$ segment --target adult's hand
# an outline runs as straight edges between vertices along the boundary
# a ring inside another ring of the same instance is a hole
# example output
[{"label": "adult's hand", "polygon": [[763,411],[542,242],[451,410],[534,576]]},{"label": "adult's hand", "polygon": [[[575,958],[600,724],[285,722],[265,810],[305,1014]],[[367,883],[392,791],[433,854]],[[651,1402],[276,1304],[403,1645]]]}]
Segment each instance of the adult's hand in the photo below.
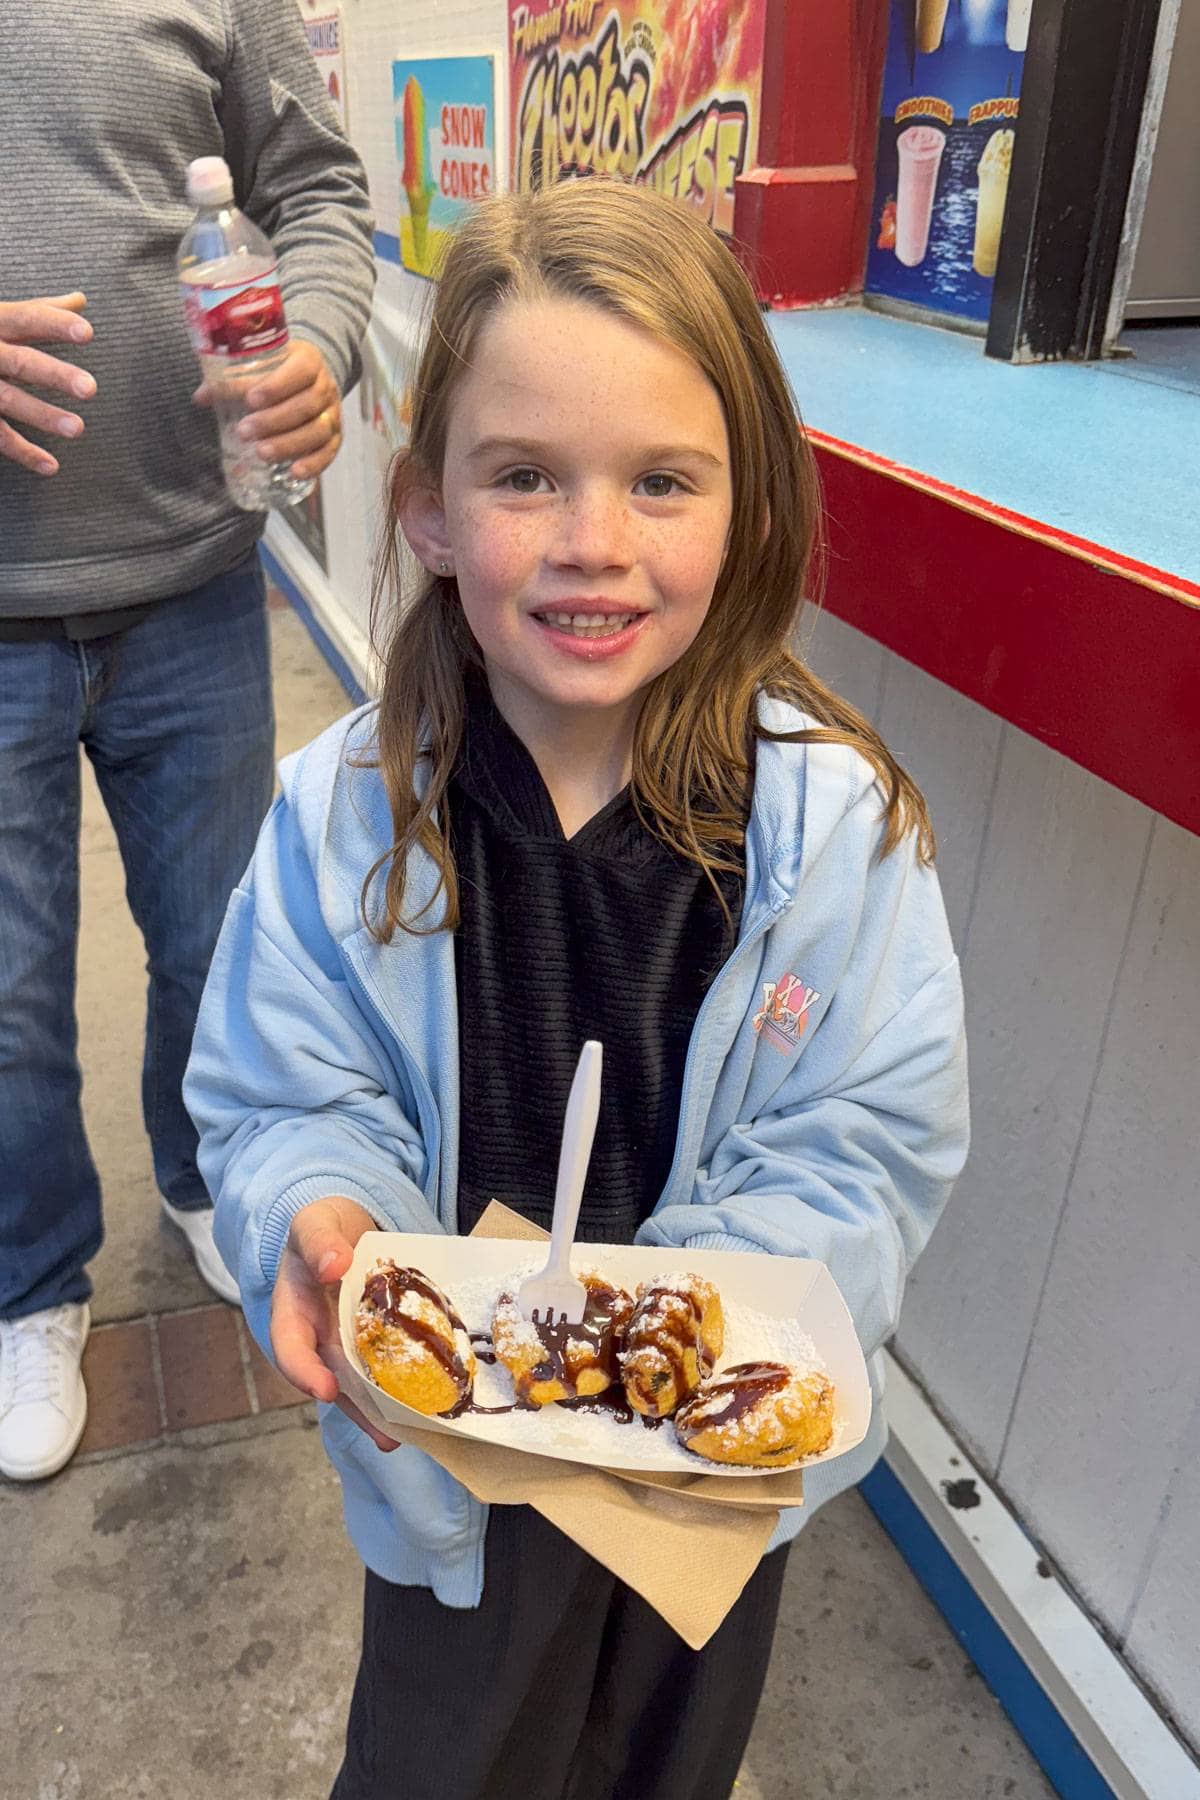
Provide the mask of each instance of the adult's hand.
[{"label": "adult's hand", "polygon": [[[291,462],[293,475],[301,480],[317,476],[332,462],[342,442],[341,396],[319,348],[305,340],[293,338],[282,364],[251,387],[246,397],[248,413],[237,429],[243,440],[255,442],[259,456],[266,462]],[[200,405],[209,403],[208,389],[203,385],[193,397]]]},{"label": "adult's hand", "polygon": [[302,1208],[293,1219],[276,1280],[271,1309],[271,1343],[280,1372],[301,1391],[321,1401],[334,1403],[386,1452],[397,1447],[395,1441],[383,1435],[338,1388],[336,1377],[322,1356],[338,1341],[337,1286],[352,1260],[354,1247],[364,1232],[378,1228],[374,1219],[358,1204],[346,1197],[329,1197]]},{"label": "adult's hand", "polygon": [[0,302],[0,455],[39,475],[55,475],[60,465],[50,452],[24,438],[11,421],[69,439],[76,438],[84,431],[83,418],[24,391],[27,386],[56,391],[84,401],[96,394],[96,382],[88,372],[32,346],[45,343],[88,343],[94,334],[91,324],[80,316],[87,303],[84,293],[76,293],[17,302]]}]

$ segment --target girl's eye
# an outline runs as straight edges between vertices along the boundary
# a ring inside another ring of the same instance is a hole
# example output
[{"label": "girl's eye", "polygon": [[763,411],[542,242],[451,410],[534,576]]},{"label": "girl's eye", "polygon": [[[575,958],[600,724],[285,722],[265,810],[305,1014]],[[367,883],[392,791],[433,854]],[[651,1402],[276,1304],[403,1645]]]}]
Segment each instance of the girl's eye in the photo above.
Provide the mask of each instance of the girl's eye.
[{"label": "girl's eye", "polygon": [[677,492],[682,491],[681,485],[675,476],[659,472],[644,476],[638,485],[645,490],[647,497],[655,499],[672,497]]},{"label": "girl's eye", "polygon": [[519,494],[533,494],[537,492],[542,479],[540,472],[533,468],[520,468],[509,471],[503,478],[503,483]]}]

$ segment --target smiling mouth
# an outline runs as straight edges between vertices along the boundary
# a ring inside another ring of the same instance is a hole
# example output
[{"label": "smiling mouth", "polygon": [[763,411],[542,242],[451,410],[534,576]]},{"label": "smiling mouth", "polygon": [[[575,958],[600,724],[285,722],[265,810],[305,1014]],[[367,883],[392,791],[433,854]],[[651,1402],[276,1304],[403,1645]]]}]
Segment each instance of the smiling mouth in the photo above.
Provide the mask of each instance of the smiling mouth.
[{"label": "smiling mouth", "polygon": [[543,610],[531,615],[541,623],[579,638],[598,638],[616,635],[644,616],[641,612],[605,613],[570,612]]}]

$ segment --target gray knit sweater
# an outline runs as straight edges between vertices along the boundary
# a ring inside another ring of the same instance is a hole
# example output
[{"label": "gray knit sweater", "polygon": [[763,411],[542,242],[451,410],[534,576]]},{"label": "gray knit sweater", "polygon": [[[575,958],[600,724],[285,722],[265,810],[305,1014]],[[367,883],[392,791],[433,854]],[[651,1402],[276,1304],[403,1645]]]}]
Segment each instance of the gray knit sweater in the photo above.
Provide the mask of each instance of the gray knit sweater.
[{"label": "gray knit sweater", "polygon": [[184,193],[186,164],[195,156],[224,155],[232,168],[237,202],[271,238],[277,251],[290,329],[320,347],[343,390],[354,381],[373,288],[372,222],[363,167],[342,136],[309,52],[295,0],[37,0],[5,10],[0,66],[0,108],[6,145],[0,187],[0,299],[17,300],[84,289],[96,336],[84,348],[53,351],[91,371],[99,385],[95,399],[77,405],[86,427],[82,440],[53,442],[61,472],[43,479],[0,458],[0,617],[50,616],[124,607],[186,590],[231,567],[253,544],[263,520],[233,507],[222,484],[214,419],[190,402],[199,377],[183,318],[173,259],[191,213]]}]

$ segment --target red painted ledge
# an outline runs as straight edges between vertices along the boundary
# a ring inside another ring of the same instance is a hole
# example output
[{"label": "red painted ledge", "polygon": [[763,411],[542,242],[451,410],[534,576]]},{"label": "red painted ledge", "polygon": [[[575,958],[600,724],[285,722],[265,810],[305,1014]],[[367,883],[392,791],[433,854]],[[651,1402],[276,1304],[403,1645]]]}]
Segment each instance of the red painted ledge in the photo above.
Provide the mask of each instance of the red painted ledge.
[{"label": "red painted ledge", "polygon": [[824,483],[828,549],[824,603],[832,613],[1053,749],[1200,836],[1200,587],[816,431],[809,431]]}]

